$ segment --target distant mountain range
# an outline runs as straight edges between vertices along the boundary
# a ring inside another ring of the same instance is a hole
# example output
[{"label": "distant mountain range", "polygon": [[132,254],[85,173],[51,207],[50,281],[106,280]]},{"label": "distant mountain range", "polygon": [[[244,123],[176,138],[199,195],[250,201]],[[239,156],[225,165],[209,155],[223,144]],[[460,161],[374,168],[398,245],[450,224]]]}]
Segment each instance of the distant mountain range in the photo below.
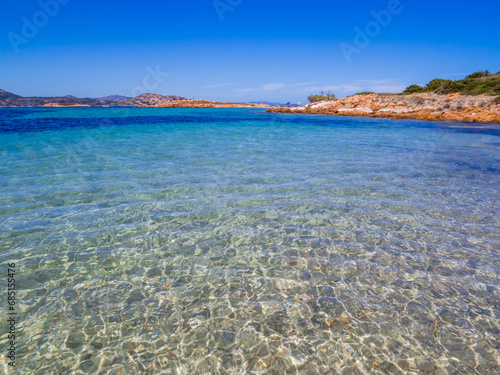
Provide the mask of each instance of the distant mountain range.
[{"label": "distant mountain range", "polygon": [[272,105],[287,106],[283,104],[266,102],[238,103],[230,103],[200,100],[192,100],[182,97],[174,95],[164,95],[145,93],[132,98],[124,96],[115,95],[98,98],[79,98],[69,95],[58,97],[23,97],[0,89],[0,107],[72,107],[76,106],[95,107],[149,107],[153,106],[166,107],[176,107],[217,108],[267,108]]},{"label": "distant mountain range", "polygon": [[0,89],[0,107],[25,107],[30,106],[34,107],[53,106],[84,106],[97,107],[120,106],[126,106],[143,107],[159,105],[172,101],[186,99],[182,97],[173,95],[143,94],[132,98],[124,96],[115,95],[98,98],[79,98],[69,95],[58,97],[23,97]]}]

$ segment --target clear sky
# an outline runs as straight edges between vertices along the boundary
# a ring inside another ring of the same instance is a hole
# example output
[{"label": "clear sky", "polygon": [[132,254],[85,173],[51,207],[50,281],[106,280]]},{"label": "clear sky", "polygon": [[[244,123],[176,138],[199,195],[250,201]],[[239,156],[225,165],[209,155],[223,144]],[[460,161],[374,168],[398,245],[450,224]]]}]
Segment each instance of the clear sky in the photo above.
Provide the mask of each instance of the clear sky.
[{"label": "clear sky", "polygon": [[94,97],[114,94],[131,96],[145,91],[206,99],[236,101],[262,100],[284,102],[306,102],[307,95],[331,88],[338,97],[361,91],[399,92],[412,83],[424,84],[436,77],[457,79],[478,70],[500,71],[500,39],[498,18],[500,7],[498,0],[468,1],[460,0],[387,0],[319,0],[313,1],[273,0],[145,0],[141,1],[89,0],[27,0],[23,1],[2,1],[0,5],[0,89],[26,96],[74,95],[80,97]]}]

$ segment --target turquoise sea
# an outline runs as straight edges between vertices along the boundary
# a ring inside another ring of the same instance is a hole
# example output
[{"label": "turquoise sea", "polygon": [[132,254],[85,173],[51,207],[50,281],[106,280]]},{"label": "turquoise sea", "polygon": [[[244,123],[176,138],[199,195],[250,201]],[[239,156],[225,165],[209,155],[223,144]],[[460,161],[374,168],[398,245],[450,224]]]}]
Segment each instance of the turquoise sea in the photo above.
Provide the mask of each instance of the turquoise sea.
[{"label": "turquoise sea", "polygon": [[[277,114],[251,109],[128,109],[119,113],[114,108],[33,109],[0,109],[0,248],[2,305],[0,368],[6,373],[23,374],[500,374],[500,126],[496,125]],[[17,365],[14,371],[7,366],[7,263],[16,263]]]}]

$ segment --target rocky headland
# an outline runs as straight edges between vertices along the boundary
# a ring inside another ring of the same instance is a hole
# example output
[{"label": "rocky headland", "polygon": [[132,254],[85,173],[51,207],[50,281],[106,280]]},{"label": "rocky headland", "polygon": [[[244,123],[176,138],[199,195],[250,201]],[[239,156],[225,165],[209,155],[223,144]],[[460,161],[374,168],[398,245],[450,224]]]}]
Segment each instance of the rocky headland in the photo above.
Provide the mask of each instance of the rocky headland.
[{"label": "rocky headland", "polygon": [[309,96],[308,100],[312,103],[302,107],[274,108],[270,111],[279,112],[313,114],[322,114],[344,116],[359,116],[398,119],[410,119],[444,121],[488,122],[500,122],[500,72],[493,74],[488,70],[473,73],[462,79],[456,80],[436,78],[423,86],[415,84],[409,86],[400,94],[378,94],[371,92],[364,92],[344,98],[336,99],[334,94],[330,92]]},{"label": "rocky headland", "polygon": [[182,97],[174,95],[168,95],[162,96],[164,95],[145,93],[132,98],[115,102],[115,106],[121,106],[144,107],[159,106],[167,103],[187,99]]},{"label": "rocky headland", "polygon": [[359,116],[398,119],[412,119],[438,121],[496,122],[500,123],[500,102],[494,96],[484,95],[467,96],[456,93],[445,95],[429,92],[424,93],[409,94],[360,94],[344,98],[329,100],[297,107],[275,107],[268,109],[271,112],[331,115],[344,116]]}]

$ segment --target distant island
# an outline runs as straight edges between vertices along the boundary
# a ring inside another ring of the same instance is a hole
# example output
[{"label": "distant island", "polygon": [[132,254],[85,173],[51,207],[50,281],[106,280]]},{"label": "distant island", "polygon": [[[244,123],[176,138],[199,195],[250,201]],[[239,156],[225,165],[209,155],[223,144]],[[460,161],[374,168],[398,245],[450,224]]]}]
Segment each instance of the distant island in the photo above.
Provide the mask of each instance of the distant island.
[{"label": "distant island", "polygon": [[425,86],[411,85],[404,92],[399,94],[363,92],[344,98],[336,99],[334,94],[330,92],[309,96],[310,104],[305,106],[282,108],[272,108],[267,111],[275,112],[350,116],[358,116],[400,119],[412,119],[441,121],[500,122],[500,72],[491,75],[489,71],[483,71],[474,73],[461,80],[434,79]]},{"label": "distant island", "polygon": [[59,97],[23,97],[0,89],[0,107],[141,107],[145,108],[150,107],[187,107],[210,108],[269,108],[271,105],[260,103],[239,103],[221,102],[189,99],[174,95],[164,95],[145,93],[132,98],[116,95],[99,98],[78,98],[70,95]]}]

